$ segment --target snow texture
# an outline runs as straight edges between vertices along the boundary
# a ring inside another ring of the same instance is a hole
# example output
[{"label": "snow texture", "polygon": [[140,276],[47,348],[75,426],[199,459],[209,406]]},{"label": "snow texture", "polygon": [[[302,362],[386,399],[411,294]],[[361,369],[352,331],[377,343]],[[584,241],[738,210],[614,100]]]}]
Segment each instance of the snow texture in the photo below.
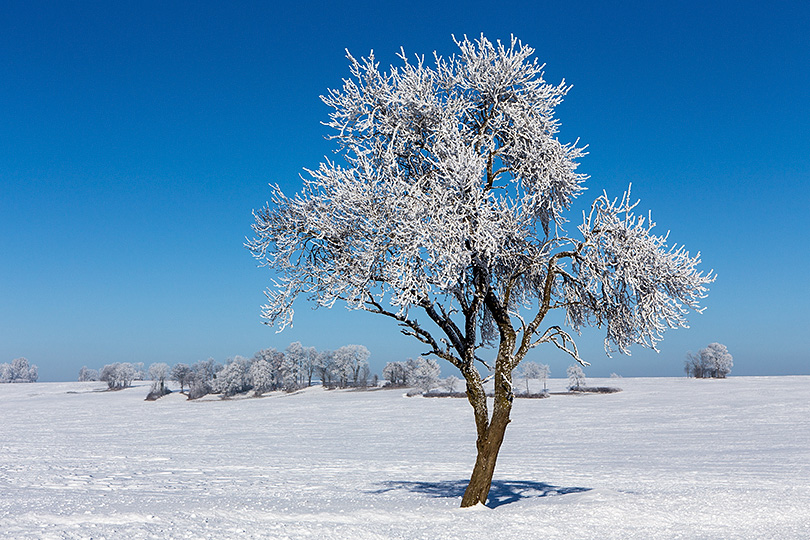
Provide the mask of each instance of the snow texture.
[{"label": "snow texture", "polygon": [[402,390],[356,391],[309,389],[292,394],[270,393],[266,398],[189,401],[176,392],[155,402],[144,402],[149,385],[106,393],[102,382],[42,383],[0,386],[0,539],[324,538],[383,539],[502,538],[705,538],[810,539],[810,377],[751,377],[720,380],[652,379],[593,380],[593,384],[620,385],[624,392],[607,395],[555,395],[567,385],[567,379],[549,380],[550,399],[517,400],[487,508],[457,509],[474,457],[475,429],[465,399],[405,398]]}]

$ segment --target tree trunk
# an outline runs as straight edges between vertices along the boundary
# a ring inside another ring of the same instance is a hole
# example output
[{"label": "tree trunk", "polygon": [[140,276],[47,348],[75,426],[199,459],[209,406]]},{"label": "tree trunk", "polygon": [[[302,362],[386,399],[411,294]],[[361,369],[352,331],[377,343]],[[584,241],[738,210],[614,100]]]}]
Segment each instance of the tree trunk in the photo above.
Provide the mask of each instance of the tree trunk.
[{"label": "tree trunk", "polygon": [[461,502],[461,507],[473,506],[479,503],[486,504],[498,455],[510,417],[513,399],[511,380],[511,370],[496,369],[495,380],[495,393],[493,411],[491,421],[486,412],[486,396],[479,378],[477,387],[473,386],[477,392],[470,392],[471,387],[468,383],[468,395],[475,411],[477,430],[477,457],[470,481]]},{"label": "tree trunk", "polygon": [[495,414],[483,438],[479,437],[477,444],[478,452],[474,468],[467,488],[462,498],[461,507],[470,507],[479,503],[486,504],[495,468],[498,453],[504,438],[506,428],[509,422],[509,410],[505,410],[500,414]]}]

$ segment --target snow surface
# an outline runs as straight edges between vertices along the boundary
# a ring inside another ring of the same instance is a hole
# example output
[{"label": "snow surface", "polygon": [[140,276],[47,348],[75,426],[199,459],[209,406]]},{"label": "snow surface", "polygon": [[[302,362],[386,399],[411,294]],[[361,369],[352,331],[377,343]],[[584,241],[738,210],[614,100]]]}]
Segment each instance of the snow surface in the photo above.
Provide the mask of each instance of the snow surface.
[{"label": "snow surface", "polygon": [[[499,461],[488,508],[457,509],[474,459],[474,428],[470,406],[461,398],[405,398],[402,389],[360,392],[311,389],[293,395],[275,394],[265,398],[189,402],[176,393],[154,402],[144,402],[149,385],[116,392],[100,392],[103,383],[0,384],[0,539],[293,538],[381,539],[386,538],[703,538],[810,539],[810,377],[748,377],[723,380],[665,379],[588,380],[592,386],[620,386],[624,392],[607,395],[554,395],[548,399],[517,401]],[[548,389],[561,391],[567,381],[553,378]]]}]

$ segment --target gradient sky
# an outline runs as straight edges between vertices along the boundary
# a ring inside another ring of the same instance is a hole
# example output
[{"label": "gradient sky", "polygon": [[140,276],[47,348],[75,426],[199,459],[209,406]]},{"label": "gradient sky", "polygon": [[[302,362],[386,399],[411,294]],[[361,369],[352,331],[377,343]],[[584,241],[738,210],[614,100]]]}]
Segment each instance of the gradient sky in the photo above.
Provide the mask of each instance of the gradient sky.
[{"label": "gradient sky", "polygon": [[[39,366],[40,380],[74,380],[81,365],[97,368],[114,361],[175,363],[242,355],[296,341],[323,349],[361,342],[372,351],[372,368],[379,373],[385,362],[415,356],[424,348],[399,334],[391,322],[341,308],[312,311],[306,303],[297,306],[295,327],[278,334],[258,317],[269,277],[242,245],[250,230],[252,209],[261,207],[269,196],[268,182],[298,191],[303,167],[315,168],[334,149],[324,138],[328,110],[317,97],[349,75],[344,48],[361,57],[373,49],[383,66],[396,62],[395,52],[449,55],[456,51],[450,34],[506,40],[513,34],[536,49],[550,83],[564,79],[574,87],[558,110],[564,142],[579,139],[590,147],[580,169],[591,175],[583,203],[605,190],[619,196],[630,181],[643,209],[651,209],[660,233],[702,255],[704,269],[718,272],[703,314],[690,316],[691,329],[668,332],[658,354],[637,348],[632,356],[604,356],[601,331],[586,332],[577,343],[593,365],[587,375],[682,375],[684,355],[717,340],[727,345],[735,363],[732,374],[810,374],[810,324],[807,320],[810,216],[810,6],[807,2],[558,2],[345,2],[260,3],[158,2],[3,1],[0,33],[0,364],[22,355]],[[529,359],[551,364],[552,376],[563,376],[570,359],[540,347]]]}]

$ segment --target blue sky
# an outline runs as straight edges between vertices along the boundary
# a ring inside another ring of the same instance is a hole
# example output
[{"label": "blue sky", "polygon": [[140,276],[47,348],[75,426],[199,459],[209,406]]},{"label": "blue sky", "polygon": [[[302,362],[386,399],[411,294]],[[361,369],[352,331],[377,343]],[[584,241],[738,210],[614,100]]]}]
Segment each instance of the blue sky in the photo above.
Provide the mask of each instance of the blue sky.
[{"label": "blue sky", "polygon": [[[691,316],[691,329],[668,332],[658,354],[637,348],[631,357],[603,355],[601,332],[586,332],[578,344],[592,364],[588,375],[681,375],[684,355],[716,340],[727,345],[735,360],[734,374],[810,374],[808,248],[810,181],[810,8],[806,2],[683,2],[667,6],[654,2],[408,2],[286,3],[67,2],[5,1],[0,30],[0,364],[23,355],[40,368],[40,380],[73,380],[82,364],[95,368],[114,361],[177,363],[241,355],[298,341],[322,349],[362,342],[372,351],[372,368],[419,354],[421,346],[400,335],[390,322],[340,308],[313,311],[305,304],[298,306],[295,327],[280,334],[260,323],[259,310],[269,276],[241,245],[250,232],[251,210],[265,204],[270,181],[297,191],[303,166],[313,168],[333,151],[322,125],[329,111],[317,97],[349,75],[344,48],[359,56],[373,50],[384,66],[395,62],[400,45],[409,53],[452,55],[452,34],[508,40],[512,33],[536,49],[550,83],[564,78],[574,87],[557,111],[562,123],[561,139],[590,145],[580,170],[591,175],[585,201],[605,190],[618,196],[630,181],[643,209],[651,209],[661,233],[703,255],[703,267],[718,272],[703,314]],[[547,349],[537,349],[529,359],[551,364],[552,376],[562,376],[570,360]]]}]

